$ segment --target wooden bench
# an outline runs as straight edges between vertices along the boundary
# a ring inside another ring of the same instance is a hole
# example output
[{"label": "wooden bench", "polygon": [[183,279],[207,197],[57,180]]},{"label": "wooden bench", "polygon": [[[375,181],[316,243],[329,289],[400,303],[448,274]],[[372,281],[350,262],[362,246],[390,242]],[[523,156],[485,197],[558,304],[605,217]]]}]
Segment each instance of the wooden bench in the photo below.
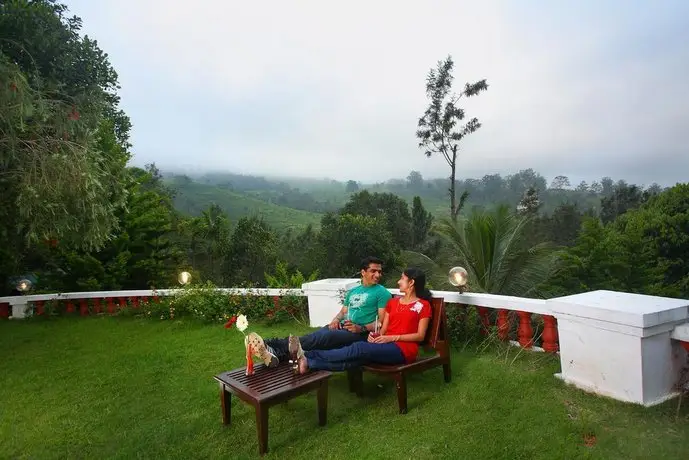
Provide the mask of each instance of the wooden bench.
[{"label": "wooden bench", "polygon": [[367,365],[361,368],[348,370],[349,390],[363,397],[363,371],[386,376],[395,379],[400,414],[407,414],[407,387],[406,378],[408,374],[421,372],[441,365],[443,369],[444,382],[450,382],[451,377],[450,348],[444,298],[432,298],[431,305],[433,310],[426,337],[420,346],[431,355],[420,355],[414,363],[399,365],[381,365],[377,364]]},{"label": "wooden bench", "polygon": [[222,373],[213,377],[219,382],[221,407],[223,424],[229,425],[231,421],[231,394],[236,395],[241,400],[255,407],[259,450],[261,456],[268,452],[268,409],[272,406],[317,389],[318,418],[320,427],[325,425],[327,420],[328,381],[332,374],[328,371],[317,371],[306,374],[294,374],[291,365],[286,364],[270,369],[259,363],[254,369],[254,375],[245,376],[245,367]]}]

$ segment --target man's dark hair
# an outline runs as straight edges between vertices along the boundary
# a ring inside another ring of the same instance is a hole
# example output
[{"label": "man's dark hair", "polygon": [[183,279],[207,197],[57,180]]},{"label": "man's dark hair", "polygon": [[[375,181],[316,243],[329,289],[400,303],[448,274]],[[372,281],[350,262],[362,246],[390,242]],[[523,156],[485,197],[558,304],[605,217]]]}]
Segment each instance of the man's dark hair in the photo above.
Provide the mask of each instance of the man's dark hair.
[{"label": "man's dark hair", "polygon": [[378,264],[382,265],[384,261],[376,257],[370,256],[363,259],[362,259],[360,267],[361,270],[366,270],[369,268],[370,264]]}]

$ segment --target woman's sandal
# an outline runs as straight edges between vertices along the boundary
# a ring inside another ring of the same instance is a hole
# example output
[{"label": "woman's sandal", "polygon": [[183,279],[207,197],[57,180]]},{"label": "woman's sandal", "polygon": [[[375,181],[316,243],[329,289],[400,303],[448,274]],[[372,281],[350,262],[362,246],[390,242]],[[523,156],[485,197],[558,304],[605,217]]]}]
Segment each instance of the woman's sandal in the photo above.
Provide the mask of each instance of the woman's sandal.
[{"label": "woman's sandal", "polygon": [[279,363],[278,359],[276,356],[269,352],[262,338],[256,332],[252,332],[248,334],[247,341],[251,347],[253,354],[259,358],[263,362],[266,367],[271,368],[276,367]]}]

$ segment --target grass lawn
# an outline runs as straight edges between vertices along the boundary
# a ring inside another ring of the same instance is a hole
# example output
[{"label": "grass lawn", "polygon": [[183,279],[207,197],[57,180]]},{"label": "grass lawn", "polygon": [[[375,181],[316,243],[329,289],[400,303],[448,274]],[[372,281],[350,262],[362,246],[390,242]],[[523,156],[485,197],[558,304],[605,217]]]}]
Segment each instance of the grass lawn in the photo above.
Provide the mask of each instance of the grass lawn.
[{"label": "grass lawn", "polygon": [[[222,426],[217,385],[212,375],[243,365],[243,341],[239,331],[187,321],[159,322],[129,318],[66,318],[47,321],[0,321],[0,385],[3,391],[0,406],[0,458],[254,458],[258,456],[254,409],[233,397],[233,426]],[[674,420],[676,400],[650,410],[593,396],[565,386],[551,375],[559,370],[555,357],[512,350],[507,356],[504,351],[453,351],[453,382],[444,385],[440,368],[412,378],[409,383],[409,414],[399,416],[393,383],[365,374],[366,397],[360,400],[348,393],[345,375],[336,374],[330,383],[328,426],[318,428],[315,392],[270,409],[269,458],[448,458],[475,459],[686,459],[689,454],[689,402],[682,409],[680,420]],[[307,329],[287,325],[254,328],[265,337]]]}]

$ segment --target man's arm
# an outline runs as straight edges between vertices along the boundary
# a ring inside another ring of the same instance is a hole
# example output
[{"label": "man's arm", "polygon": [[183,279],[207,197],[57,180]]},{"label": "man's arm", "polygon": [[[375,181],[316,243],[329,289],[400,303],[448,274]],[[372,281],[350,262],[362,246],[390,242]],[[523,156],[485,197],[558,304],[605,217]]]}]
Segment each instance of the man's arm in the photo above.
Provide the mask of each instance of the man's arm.
[{"label": "man's arm", "polygon": [[340,321],[345,318],[346,313],[348,309],[348,306],[347,308],[350,292],[349,290],[345,296],[342,308],[340,310],[334,318],[329,325],[329,329],[340,329]]},{"label": "man's arm", "polygon": [[370,332],[375,331],[376,325],[376,321],[378,321],[378,328],[380,329],[384,317],[385,311],[387,304],[392,297],[391,293],[385,288],[378,297],[377,301],[378,313],[378,318],[372,322],[362,327],[362,331],[365,329]]}]

